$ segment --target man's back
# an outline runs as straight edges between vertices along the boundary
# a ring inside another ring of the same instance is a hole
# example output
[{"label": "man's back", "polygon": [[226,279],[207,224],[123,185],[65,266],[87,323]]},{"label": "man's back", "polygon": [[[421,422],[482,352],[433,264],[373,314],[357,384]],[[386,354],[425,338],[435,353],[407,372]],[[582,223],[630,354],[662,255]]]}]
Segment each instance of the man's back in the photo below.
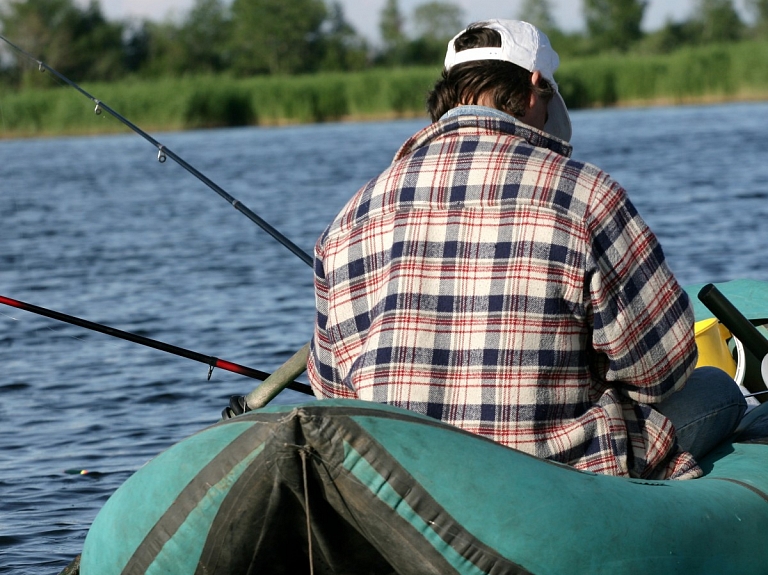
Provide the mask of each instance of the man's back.
[{"label": "man's back", "polygon": [[[666,266],[656,240],[617,184],[596,168],[568,160],[570,146],[513,120],[507,121],[467,108],[419,133],[403,147],[392,167],[360,191],[319,240],[316,255],[318,321],[309,373],[316,391],[324,397],[351,397],[392,404],[420,412],[538,456],[598,472],[620,475],[650,473],[673,453],[674,433],[668,420],[649,408],[640,410],[635,402],[653,403],[682,386],[695,361],[689,303]],[[679,453],[662,476],[681,476],[696,468],[691,457]],[[622,395],[616,388],[618,381],[626,387]]]}]

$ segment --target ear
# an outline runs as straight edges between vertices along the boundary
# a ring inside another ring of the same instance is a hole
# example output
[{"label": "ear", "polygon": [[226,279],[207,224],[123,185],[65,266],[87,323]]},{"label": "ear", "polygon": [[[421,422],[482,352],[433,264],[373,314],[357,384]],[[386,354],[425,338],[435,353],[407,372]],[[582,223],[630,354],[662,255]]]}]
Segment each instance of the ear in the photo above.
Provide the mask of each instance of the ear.
[{"label": "ear", "polygon": [[[537,70],[532,73],[531,79],[531,83],[533,86],[537,86],[541,77],[541,73]],[[533,108],[538,98],[537,94],[532,90],[529,101],[529,108]]]}]

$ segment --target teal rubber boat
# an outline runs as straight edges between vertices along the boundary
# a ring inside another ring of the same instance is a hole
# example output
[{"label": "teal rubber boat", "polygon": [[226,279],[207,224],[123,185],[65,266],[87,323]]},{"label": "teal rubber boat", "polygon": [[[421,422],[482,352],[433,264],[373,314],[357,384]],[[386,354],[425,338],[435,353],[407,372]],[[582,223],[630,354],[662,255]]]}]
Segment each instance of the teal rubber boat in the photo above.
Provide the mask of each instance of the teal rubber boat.
[{"label": "teal rubber boat", "polygon": [[177,444],[135,473],[107,502],[90,528],[82,554],[80,572],[85,575],[141,574],[279,574],[326,573],[351,574],[651,574],[765,574],[768,564],[768,444],[725,444],[702,463],[707,476],[691,481],[646,481],[595,475],[541,460],[410,412],[366,402],[335,400],[295,406],[268,407],[215,425]]},{"label": "teal rubber boat", "polygon": [[[151,574],[365,574],[440,575],[711,574],[766,575],[768,567],[768,437],[751,437],[743,443],[725,443],[700,462],[706,476],[690,481],[650,481],[596,475],[532,457],[412,412],[355,400],[324,400],[292,406],[268,406],[216,424],[176,444],[137,471],[109,499],[92,524],[81,555],[80,572],[84,575]],[[732,291],[747,284],[720,284],[726,296],[738,302]],[[747,314],[764,318],[765,307],[758,306]],[[765,284],[750,286],[765,291]]]}]

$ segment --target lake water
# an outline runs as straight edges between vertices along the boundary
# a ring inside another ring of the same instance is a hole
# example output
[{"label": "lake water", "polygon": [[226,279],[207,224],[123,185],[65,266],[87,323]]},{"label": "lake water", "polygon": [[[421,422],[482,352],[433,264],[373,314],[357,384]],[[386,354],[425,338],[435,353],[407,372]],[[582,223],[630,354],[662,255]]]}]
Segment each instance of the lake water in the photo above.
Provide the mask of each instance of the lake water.
[{"label": "lake water", "polygon": [[[134,134],[0,142],[0,294],[266,371],[272,371],[310,338],[313,318],[312,270],[174,162],[158,163],[152,146]],[[207,366],[5,306],[0,308],[0,573],[59,573],[80,551],[90,523],[110,494],[139,466],[180,439],[217,420],[230,395],[248,393],[257,382],[218,369],[207,382]],[[586,111],[573,113],[575,158],[598,164],[621,182],[661,241],[671,266],[683,284],[744,278],[768,280],[768,269],[764,264],[768,207],[768,103],[693,107]],[[401,143],[425,124],[424,119],[397,122],[238,129],[161,134],[157,138],[310,253],[317,237],[356,189],[386,166]],[[289,403],[307,398],[288,390],[275,401]]]}]

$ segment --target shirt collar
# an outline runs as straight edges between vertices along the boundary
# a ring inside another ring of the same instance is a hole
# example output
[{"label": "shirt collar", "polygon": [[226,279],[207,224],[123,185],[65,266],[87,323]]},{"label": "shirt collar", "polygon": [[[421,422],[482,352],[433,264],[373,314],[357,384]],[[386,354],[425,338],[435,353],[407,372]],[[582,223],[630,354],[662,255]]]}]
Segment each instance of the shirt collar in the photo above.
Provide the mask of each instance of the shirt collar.
[{"label": "shirt collar", "polygon": [[507,121],[517,121],[513,116],[495,108],[478,105],[462,105],[451,109],[443,115],[440,119],[441,120],[453,118],[461,116],[468,116],[472,115],[482,117],[496,118]]},{"label": "shirt collar", "polygon": [[429,144],[438,137],[447,133],[464,130],[472,130],[475,134],[479,128],[485,131],[505,133],[522,138],[533,146],[548,149],[566,157],[570,157],[572,152],[571,145],[543,131],[532,127],[512,116],[495,108],[475,105],[465,105],[456,107],[448,111],[436,122],[426,127],[406,141],[395,156],[396,161],[418,149]]}]

